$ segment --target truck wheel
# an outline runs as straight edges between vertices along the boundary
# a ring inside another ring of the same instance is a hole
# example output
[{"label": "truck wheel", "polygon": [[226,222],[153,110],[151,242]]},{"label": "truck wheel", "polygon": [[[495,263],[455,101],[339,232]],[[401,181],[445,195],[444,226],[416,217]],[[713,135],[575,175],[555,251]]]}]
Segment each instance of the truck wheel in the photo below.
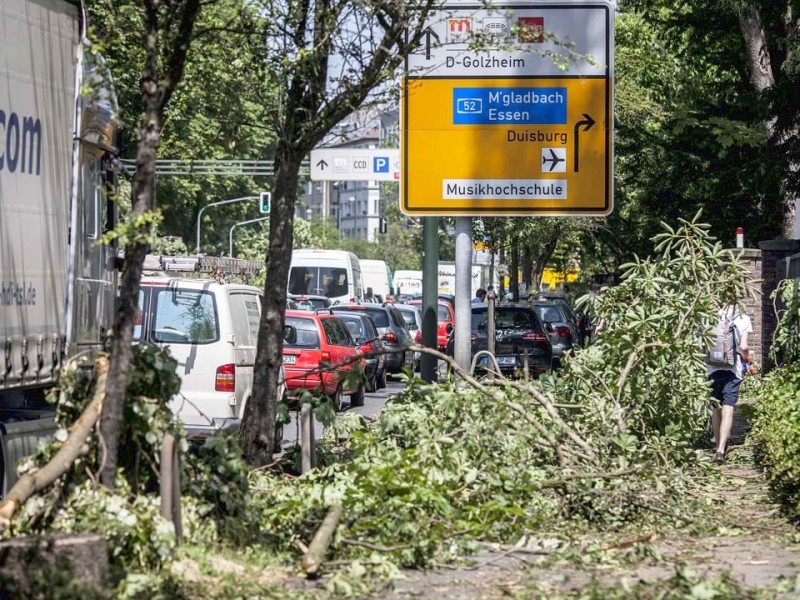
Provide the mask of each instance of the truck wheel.
[{"label": "truck wheel", "polygon": [[357,392],[350,395],[350,402],[352,407],[360,407],[364,405],[365,393],[364,387],[360,386]]}]

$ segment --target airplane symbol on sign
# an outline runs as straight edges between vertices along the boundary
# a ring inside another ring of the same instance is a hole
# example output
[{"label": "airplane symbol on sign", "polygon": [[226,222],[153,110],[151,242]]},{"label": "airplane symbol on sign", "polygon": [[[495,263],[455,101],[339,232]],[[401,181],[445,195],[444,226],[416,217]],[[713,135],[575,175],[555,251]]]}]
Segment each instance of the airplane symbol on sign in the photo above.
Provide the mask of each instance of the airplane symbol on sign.
[{"label": "airplane symbol on sign", "polygon": [[[552,165],[546,170],[549,172],[566,172],[566,149],[560,148],[556,149],[552,148],[542,148],[542,170],[543,172],[548,164]],[[565,164],[560,166],[560,162]],[[549,151],[549,157],[546,155]]]}]

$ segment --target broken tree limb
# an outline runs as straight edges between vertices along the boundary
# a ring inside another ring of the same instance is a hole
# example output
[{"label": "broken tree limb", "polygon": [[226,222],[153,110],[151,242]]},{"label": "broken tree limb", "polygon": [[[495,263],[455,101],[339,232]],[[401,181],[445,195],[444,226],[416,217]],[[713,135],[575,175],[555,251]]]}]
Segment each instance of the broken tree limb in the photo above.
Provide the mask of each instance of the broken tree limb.
[{"label": "broken tree limb", "polygon": [[12,519],[18,508],[32,496],[54,482],[59,477],[64,474],[82,453],[87,439],[98,420],[102,411],[102,404],[105,393],[109,360],[104,356],[98,358],[95,363],[96,382],[92,400],[72,427],[66,440],[53,458],[42,468],[24,475],[16,482],[0,505],[0,534],[9,529]]},{"label": "broken tree limb", "polygon": [[317,575],[324,559],[327,550],[343,514],[343,506],[338,503],[331,506],[325,518],[317,531],[308,547],[308,550],[302,558],[301,565],[306,574],[310,576]]},{"label": "broken tree limb", "polygon": [[605,543],[600,546],[600,551],[608,551],[618,549],[625,549],[640,543],[654,543],[657,539],[657,535],[653,533],[632,538],[622,540],[615,542]]}]

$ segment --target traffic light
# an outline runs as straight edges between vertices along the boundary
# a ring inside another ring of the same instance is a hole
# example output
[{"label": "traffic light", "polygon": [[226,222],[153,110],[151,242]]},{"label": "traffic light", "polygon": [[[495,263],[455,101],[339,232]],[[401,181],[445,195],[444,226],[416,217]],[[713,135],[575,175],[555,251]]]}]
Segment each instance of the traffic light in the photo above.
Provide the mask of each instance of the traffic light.
[{"label": "traffic light", "polygon": [[260,212],[266,214],[270,214],[271,192],[261,192],[259,200],[260,200]]},{"label": "traffic light", "polygon": [[386,217],[381,217],[379,223],[379,233],[384,234],[388,233],[388,222]]}]

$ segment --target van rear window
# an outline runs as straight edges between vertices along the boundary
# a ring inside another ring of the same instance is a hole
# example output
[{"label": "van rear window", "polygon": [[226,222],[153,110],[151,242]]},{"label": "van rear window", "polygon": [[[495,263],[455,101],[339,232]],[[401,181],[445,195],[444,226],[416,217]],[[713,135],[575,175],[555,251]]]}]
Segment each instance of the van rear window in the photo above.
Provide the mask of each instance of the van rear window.
[{"label": "van rear window", "polygon": [[321,295],[332,298],[349,294],[349,285],[347,268],[338,268],[315,266],[295,266],[291,268],[289,276],[288,293],[300,295]]},{"label": "van rear window", "polygon": [[185,343],[198,344],[211,343],[219,340],[219,328],[217,311],[213,295],[206,291],[184,290],[165,288],[155,292],[154,299],[153,329],[152,338],[154,342],[176,344]]}]

